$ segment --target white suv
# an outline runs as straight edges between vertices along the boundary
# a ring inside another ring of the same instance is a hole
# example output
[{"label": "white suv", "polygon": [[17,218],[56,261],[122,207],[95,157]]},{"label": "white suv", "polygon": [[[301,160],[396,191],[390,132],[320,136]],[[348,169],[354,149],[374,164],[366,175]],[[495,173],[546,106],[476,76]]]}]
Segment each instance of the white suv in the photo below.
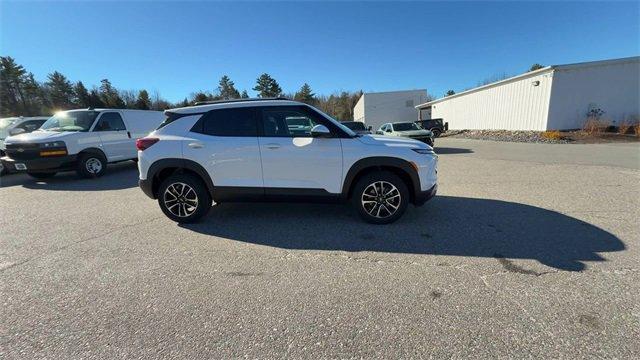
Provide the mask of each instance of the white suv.
[{"label": "white suv", "polygon": [[401,216],[410,202],[419,206],[434,196],[437,188],[437,156],[431,147],[419,141],[404,138],[367,135],[358,135],[324,113],[306,104],[284,99],[244,99],[216,102],[165,111],[167,118],[156,131],[137,141],[139,160],[140,186],[144,193],[158,202],[162,210],[170,219],[182,223],[194,222],[208,212],[213,200],[217,203],[240,201],[351,201],[364,220],[376,224],[392,223]]}]

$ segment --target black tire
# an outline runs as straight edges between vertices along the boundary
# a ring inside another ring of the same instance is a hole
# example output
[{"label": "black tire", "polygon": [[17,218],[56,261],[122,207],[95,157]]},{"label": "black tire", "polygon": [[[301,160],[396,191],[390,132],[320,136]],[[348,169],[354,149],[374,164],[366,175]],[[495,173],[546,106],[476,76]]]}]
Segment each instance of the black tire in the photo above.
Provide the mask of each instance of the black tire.
[{"label": "black tire", "polygon": [[433,129],[431,129],[431,131],[433,134],[434,138],[440,137],[441,133],[441,131],[439,129],[435,128]]},{"label": "black tire", "polygon": [[93,178],[102,176],[106,172],[107,164],[107,160],[102,154],[96,153],[84,153],[79,156],[77,163],[77,172],[79,176],[86,178]]},{"label": "black tire", "polygon": [[434,147],[434,140],[433,138],[429,138],[426,140],[426,144],[432,147]]},{"label": "black tire", "polygon": [[27,172],[28,175],[36,179],[45,179],[50,178],[56,175],[56,172],[43,173],[35,172]]},{"label": "black tire", "polygon": [[[402,216],[406,209],[410,199],[409,192],[405,183],[396,175],[387,171],[380,171],[368,174],[359,179],[354,188],[352,195],[352,204],[364,221],[374,224],[388,224],[394,222]],[[397,208],[392,212],[394,204]],[[376,195],[373,191],[374,190],[380,195]],[[379,191],[381,184],[383,189]],[[369,201],[373,201],[370,203],[364,203]]]},{"label": "black tire", "polygon": [[[197,221],[207,214],[211,207],[212,201],[211,196],[204,182],[199,178],[190,174],[176,174],[169,177],[162,182],[159,188],[157,196],[159,205],[164,214],[172,220],[181,223],[192,223]],[[193,197],[195,193],[195,203]]]}]

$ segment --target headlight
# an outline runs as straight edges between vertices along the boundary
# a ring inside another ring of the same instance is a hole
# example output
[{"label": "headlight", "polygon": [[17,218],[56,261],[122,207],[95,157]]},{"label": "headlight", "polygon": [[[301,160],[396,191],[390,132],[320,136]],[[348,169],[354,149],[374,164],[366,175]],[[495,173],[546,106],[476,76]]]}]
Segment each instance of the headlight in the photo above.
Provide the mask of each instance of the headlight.
[{"label": "headlight", "polygon": [[425,148],[427,149],[419,148],[413,148],[412,150],[417,153],[422,154],[432,154],[434,153],[432,149]]},{"label": "headlight", "polygon": [[66,145],[64,141],[56,141],[54,142],[49,142],[40,144],[40,147],[43,148],[55,148],[66,147]]}]

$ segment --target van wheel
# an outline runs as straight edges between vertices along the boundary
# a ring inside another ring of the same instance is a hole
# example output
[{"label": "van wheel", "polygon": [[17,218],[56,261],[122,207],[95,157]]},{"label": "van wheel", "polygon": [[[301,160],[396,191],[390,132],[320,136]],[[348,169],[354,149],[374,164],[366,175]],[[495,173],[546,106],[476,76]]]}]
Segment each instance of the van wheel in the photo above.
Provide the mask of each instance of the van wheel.
[{"label": "van wheel", "polygon": [[55,172],[47,173],[29,172],[27,174],[32,177],[36,179],[45,179],[53,177],[53,176],[57,174]]},{"label": "van wheel", "polygon": [[212,200],[208,190],[203,182],[198,178],[189,174],[177,174],[171,176],[162,182],[158,191],[158,203],[164,214],[172,220],[181,223],[191,223],[195,222],[207,214],[211,207]]},{"label": "van wheel", "polygon": [[355,186],[351,201],[361,217],[367,222],[375,224],[387,224],[395,221],[402,216],[406,209],[409,201],[409,193],[406,185],[398,176],[390,172],[384,171],[381,171],[369,174],[360,179]]},{"label": "van wheel", "polygon": [[101,154],[93,153],[85,153],[80,155],[77,166],[77,172],[81,177],[88,178],[93,178],[102,176],[105,172],[107,167],[107,161],[105,157]]}]

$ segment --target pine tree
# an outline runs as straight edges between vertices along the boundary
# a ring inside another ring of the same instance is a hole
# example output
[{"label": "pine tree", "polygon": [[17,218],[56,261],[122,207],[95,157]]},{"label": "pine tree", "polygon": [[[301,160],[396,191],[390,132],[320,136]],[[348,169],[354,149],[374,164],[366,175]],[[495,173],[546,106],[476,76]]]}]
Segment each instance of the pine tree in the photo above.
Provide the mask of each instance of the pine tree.
[{"label": "pine tree", "polygon": [[303,102],[308,104],[312,104],[316,101],[315,96],[315,95],[312,91],[311,87],[306,83],[304,83],[300,89],[294,96],[294,100]]},{"label": "pine tree", "polygon": [[33,73],[28,73],[24,82],[24,92],[26,107],[22,113],[24,116],[32,116],[45,115],[49,113],[45,94],[42,87],[35,79]]},{"label": "pine tree", "polygon": [[211,99],[211,97],[206,93],[201,91],[192,95],[193,99],[193,103],[199,102],[203,102],[210,101]]},{"label": "pine tree", "polygon": [[135,103],[135,108],[138,109],[145,110],[149,110],[151,107],[151,100],[147,91],[143,89],[139,91],[138,97]]},{"label": "pine tree", "polygon": [[189,100],[185,97],[183,101],[177,104],[178,107],[186,107],[190,106],[190,104]]},{"label": "pine tree", "polygon": [[116,108],[121,109],[126,107],[125,103],[120,96],[116,88],[112,86],[112,85],[108,79],[101,80],[100,93],[100,97],[105,106],[109,108]]},{"label": "pine tree", "polygon": [[90,107],[95,108],[105,108],[106,106],[104,102],[102,100],[100,93],[98,89],[95,88],[90,91],[89,95],[90,103]]},{"label": "pine tree", "polygon": [[276,80],[272,78],[268,73],[263,73],[257,80],[257,85],[252,89],[259,93],[259,97],[263,98],[268,97],[277,97],[282,94],[282,90]]},{"label": "pine tree", "polygon": [[538,63],[533,64],[530,68],[529,71],[533,71],[538,70],[544,68],[544,66]]},{"label": "pine tree", "polygon": [[26,71],[22,66],[17,64],[13,58],[9,57],[0,57],[0,110],[3,115],[21,115],[27,106],[23,88]]},{"label": "pine tree", "polygon": [[74,87],[74,90],[76,98],[75,101],[78,106],[83,108],[87,108],[91,107],[91,98],[89,92],[82,82],[78,81]]},{"label": "pine tree", "polygon": [[249,98],[249,96],[246,90],[242,90],[244,91],[242,92],[240,98],[245,99]]},{"label": "pine tree", "polygon": [[48,81],[45,83],[48,89],[50,104],[56,109],[68,109],[73,107],[74,99],[75,96],[71,82],[62,74],[57,71],[55,71],[48,75]]},{"label": "pine tree", "polygon": [[240,94],[234,86],[234,82],[230,80],[230,79],[226,74],[220,79],[218,88],[219,94],[222,99],[235,99],[240,98]]}]

